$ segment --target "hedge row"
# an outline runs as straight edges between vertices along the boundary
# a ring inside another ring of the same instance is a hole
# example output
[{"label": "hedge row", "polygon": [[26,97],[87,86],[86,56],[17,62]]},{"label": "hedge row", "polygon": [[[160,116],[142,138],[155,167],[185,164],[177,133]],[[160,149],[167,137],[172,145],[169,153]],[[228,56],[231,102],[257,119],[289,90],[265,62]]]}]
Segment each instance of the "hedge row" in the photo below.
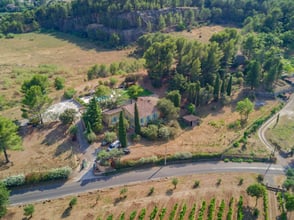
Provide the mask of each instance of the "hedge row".
[{"label": "hedge row", "polygon": [[69,167],[63,167],[61,168],[57,168],[46,171],[40,172],[34,172],[26,174],[27,175],[21,174],[17,175],[8,177],[0,181],[3,182],[6,187],[15,187],[24,185],[28,184],[32,184],[42,182],[54,180],[67,179],[73,170]]},{"label": "hedge row", "polygon": [[[140,158],[140,160],[131,160],[123,161],[117,160],[115,163],[115,167],[116,169],[120,169],[132,167],[139,167],[147,165],[162,165],[164,162],[164,157],[151,156],[153,157]],[[182,153],[178,153],[174,155],[168,156],[165,160],[170,163],[175,162],[195,161],[199,160],[210,159],[219,159],[221,158],[221,154],[217,153],[213,154],[192,154],[190,153],[188,154],[184,152]],[[189,157],[185,156],[189,155]]]}]

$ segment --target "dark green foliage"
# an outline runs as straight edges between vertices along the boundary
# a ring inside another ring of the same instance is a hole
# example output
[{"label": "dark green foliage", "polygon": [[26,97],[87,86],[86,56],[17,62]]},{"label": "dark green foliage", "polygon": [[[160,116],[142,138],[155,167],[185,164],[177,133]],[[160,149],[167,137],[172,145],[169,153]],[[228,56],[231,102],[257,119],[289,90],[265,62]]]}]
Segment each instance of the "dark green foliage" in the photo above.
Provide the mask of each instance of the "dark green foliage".
[{"label": "dark green foliage", "polygon": [[200,209],[198,215],[198,220],[202,220],[204,218],[204,214],[206,209],[206,203],[207,202],[203,201]]},{"label": "dark green foliage", "polygon": [[135,103],[134,108],[134,119],[135,129],[135,133],[139,135],[141,132],[141,127],[139,119],[140,118],[139,115],[137,104],[138,103]]},{"label": "dark green foliage", "polygon": [[200,181],[199,180],[195,180],[193,187],[194,188],[198,188],[200,185]]},{"label": "dark green foliage", "polygon": [[24,214],[25,216],[29,216],[31,218],[35,210],[34,205],[33,204],[29,204],[25,206],[23,210],[24,210]]},{"label": "dark green foliage", "polygon": [[223,213],[225,208],[225,204],[224,200],[222,200],[217,214],[217,220],[222,220],[223,218]]},{"label": "dark green foliage", "polygon": [[137,212],[136,210],[135,210],[131,212],[130,217],[129,219],[132,220],[134,220],[136,216]]},{"label": "dark green foliage", "polygon": [[233,196],[230,200],[229,205],[229,211],[228,211],[226,220],[232,220],[233,208],[233,203],[234,201]]},{"label": "dark green foliage", "polygon": [[208,220],[212,220],[214,216],[215,206],[215,198],[213,198],[210,202],[208,210]]},{"label": "dark green foliage", "polygon": [[151,213],[149,218],[150,220],[154,220],[156,217],[158,210],[158,208],[159,207],[155,206]]},{"label": "dark green foliage", "polygon": [[10,120],[1,116],[0,117],[0,152],[3,152],[5,157],[6,163],[10,162],[7,154],[7,150],[10,149],[16,149],[20,148],[21,142],[21,138],[18,134],[18,127]]},{"label": "dark green foliage", "polygon": [[48,78],[47,76],[41,75],[35,75],[29,80],[24,81],[21,87],[21,92],[24,94],[26,94],[29,89],[33,86],[39,86],[42,93],[43,94],[45,94],[47,91],[49,85]]},{"label": "dark green foliage", "polygon": [[146,214],[146,208],[143,208],[140,213],[138,218],[139,220],[143,220]]},{"label": "dark green foliage", "polygon": [[162,208],[161,212],[159,214],[159,219],[162,220],[164,219],[166,212],[166,208]]},{"label": "dark green foliage", "polygon": [[247,76],[246,80],[249,85],[251,89],[252,90],[258,86],[260,82],[261,74],[261,66],[259,62],[255,60],[251,61],[246,65],[246,67],[245,72]]},{"label": "dark green foliage", "polygon": [[66,125],[71,124],[75,121],[76,116],[77,112],[75,109],[67,109],[61,114],[60,114],[59,118],[62,123]]},{"label": "dark green foliage", "polygon": [[250,185],[247,189],[246,191],[249,196],[256,197],[256,204],[257,206],[257,202],[258,198],[262,197],[264,194],[265,189],[264,186],[263,186],[260,184],[252,184],[254,185]]},{"label": "dark green foliage", "polygon": [[108,216],[107,219],[108,220],[112,220],[113,219],[113,215],[112,214]]},{"label": "dark green foliage", "polygon": [[0,182],[0,218],[1,218],[5,215],[7,211],[7,207],[9,203],[9,195],[10,193],[2,182]]},{"label": "dark green foliage", "polygon": [[64,98],[67,99],[72,99],[76,93],[76,90],[73,88],[69,88],[65,90],[64,93]]},{"label": "dark green foliage", "polygon": [[73,197],[70,201],[69,203],[69,207],[72,208],[73,208],[73,205],[74,207],[77,203],[77,197]]},{"label": "dark green foliage", "polygon": [[[268,198],[268,194],[266,189],[264,189],[263,194],[263,198],[264,214],[264,218],[265,220],[269,220],[269,212],[268,208],[269,204]],[[259,213],[259,209],[257,215],[257,217]]]},{"label": "dark green foliage", "polygon": [[121,217],[118,219],[123,220],[125,219],[125,213],[123,212],[120,216]]},{"label": "dark green foliage", "polygon": [[225,93],[225,80],[224,78],[221,82],[221,88],[220,93],[222,97]]},{"label": "dark green foliage", "polygon": [[124,121],[125,119],[124,120],[124,116],[123,112],[120,112],[119,123],[119,130],[118,128],[119,132],[118,130],[119,135],[118,133],[119,140],[121,144],[122,147],[127,147],[127,138],[126,129]]},{"label": "dark green foliage", "polygon": [[178,179],[177,178],[173,178],[172,181],[173,186],[174,184],[174,189],[176,189],[178,183]]},{"label": "dark green foliage", "polygon": [[55,86],[56,90],[60,90],[64,88],[64,85],[65,79],[61,77],[56,77],[54,81],[54,88]]},{"label": "dark green foliage", "polygon": [[187,206],[185,202],[184,205],[183,205],[179,215],[179,220],[183,220],[185,216],[187,210]]},{"label": "dark green foliage", "polygon": [[157,107],[160,112],[163,119],[167,121],[168,121],[172,120],[177,119],[179,110],[179,108],[175,107],[173,103],[169,100],[164,98],[158,101]]},{"label": "dark green foliage", "polygon": [[227,95],[227,96],[231,96],[232,84],[232,76],[230,76],[226,91]]},{"label": "dark green foliage", "polygon": [[237,213],[237,220],[242,220],[244,218],[243,209],[243,198],[241,195],[238,202]]},{"label": "dark green foliage", "polygon": [[196,208],[196,204],[194,204],[189,215],[189,220],[194,220],[195,218]]},{"label": "dark green foliage", "polygon": [[218,101],[219,97],[220,89],[220,77],[218,73],[214,84],[214,90],[213,92],[214,96],[214,100],[217,101]]},{"label": "dark green foliage", "polygon": [[176,203],[173,207],[172,211],[171,211],[169,216],[169,220],[174,220],[176,212],[178,207],[178,203]]},{"label": "dark green foliage", "polygon": [[[97,133],[101,132],[102,128],[102,113],[101,109],[98,104],[96,100],[96,99],[95,95],[90,101],[84,114],[83,115],[83,119],[88,129],[93,129],[94,132]],[[90,126],[90,127],[88,126],[89,124]]]},{"label": "dark green foliage", "polygon": [[292,168],[288,168],[286,173],[287,177],[288,178],[284,181],[283,186],[288,190],[290,190],[290,188],[293,192],[294,188],[294,169]]},{"label": "dark green foliage", "polygon": [[176,107],[180,107],[181,101],[181,95],[179,91],[177,90],[173,90],[175,91],[170,91],[166,96],[166,98],[173,102],[174,106]]}]

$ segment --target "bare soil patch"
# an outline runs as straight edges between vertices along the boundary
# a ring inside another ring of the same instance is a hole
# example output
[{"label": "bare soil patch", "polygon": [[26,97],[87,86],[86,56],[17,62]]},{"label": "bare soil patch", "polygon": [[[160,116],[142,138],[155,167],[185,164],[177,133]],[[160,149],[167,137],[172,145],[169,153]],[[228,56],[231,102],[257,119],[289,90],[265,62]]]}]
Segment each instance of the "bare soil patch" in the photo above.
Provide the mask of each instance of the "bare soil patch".
[{"label": "bare soil patch", "polygon": [[[69,202],[72,197],[68,197],[42,202],[35,203],[35,213],[32,219],[72,219],[105,219],[112,214],[114,219],[119,219],[120,214],[125,213],[125,219],[129,219],[130,213],[135,210],[137,211],[137,218],[139,212],[146,207],[146,214],[145,219],[147,219],[155,206],[157,206],[159,211],[163,208],[168,208],[164,219],[168,219],[170,213],[174,205],[178,203],[179,207],[175,219],[179,218],[179,210],[185,202],[187,206],[187,211],[184,219],[187,219],[194,203],[196,204],[196,216],[198,216],[202,201],[206,201],[207,207],[212,198],[216,198],[216,208],[213,215],[216,216],[221,200],[225,199],[225,209],[223,217],[227,216],[229,200],[234,197],[233,214],[233,219],[236,219],[237,207],[237,203],[241,194],[244,198],[244,209],[245,219],[253,219],[251,212],[255,205],[255,199],[246,195],[246,188],[256,181],[256,175],[250,174],[222,173],[221,174],[206,174],[178,177],[179,182],[175,190],[171,182],[171,178],[160,179],[142,183],[99,190],[78,195],[77,200],[77,205],[68,211],[68,206]],[[23,218],[23,206],[16,206],[10,208],[4,220],[17,219]],[[257,206],[260,212],[259,219],[263,219],[263,200],[259,199]],[[120,195],[120,190],[124,187],[128,189],[125,198]],[[200,186],[194,190],[193,185],[195,180],[200,180]],[[154,187],[154,194],[148,195],[151,187]],[[238,185],[241,177],[245,180],[242,185]],[[223,180],[220,185],[216,186],[217,179]],[[270,202],[269,210],[275,208],[270,205],[276,205]],[[205,214],[205,219],[207,219],[207,208]]]},{"label": "bare soil patch", "polygon": [[30,127],[26,128],[23,135],[23,151],[8,151],[9,157],[13,164],[3,165],[4,157],[3,153],[0,154],[0,162],[3,162],[0,166],[1,171],[0,178],[4,178],[4,177],[23,173],[24,174],[32,172],[47,170],[47,169],[60,167],[67,166],[76,167],[79,159],[79,146],[77,142],[73,142],[70,137],[67,133],[67,128],[59,123],[51,123],[42,128],[38,128]]},{"label": "bare soil patch", "polygon": [[[200,109],[199,111],[202,121],[201,125],[193,128],[187,128],[177,137],[175,139],[168,142],[153,142],[144,140],[130,147],[132,152],[121,160],[134,160],[155,155],[159,157],[163,157],[167,151],[167,155],[173,155],[179,152],[203,153],[207,154],[214,153],[221,153],[229,149],[229,152],[233,154],[250,154],[254,153],[255,155],[264,156],[268,155],[270,153],[258,140],[253,134],[251,139],[250,137],[246,148],[230,148],[234,141],[241,136],[246,127],[234,129],[229,129],[228,125],[240,119],[240,115],[235,110],[236,103],[234,101],[230,106],[220,106],[213,103]],[[249,117],[247,125],[250,125],[253,121],[262,116],[269,113],[278,103],[277,101],[271,100],[266,102],[266,105],[261,108],[255,110]]]},{"label": "bare soil patch", "polygon": [[226,28],[231,28],[218,25],[212,25],[210,26],[203,26],[196,28],[194,28],[190,31],[174,32],[170,33],[173,35],[182,37],[193,40],[197,40],[200,42],[204,43],[208,43],[212,35],[221,31],[225,29]]}]

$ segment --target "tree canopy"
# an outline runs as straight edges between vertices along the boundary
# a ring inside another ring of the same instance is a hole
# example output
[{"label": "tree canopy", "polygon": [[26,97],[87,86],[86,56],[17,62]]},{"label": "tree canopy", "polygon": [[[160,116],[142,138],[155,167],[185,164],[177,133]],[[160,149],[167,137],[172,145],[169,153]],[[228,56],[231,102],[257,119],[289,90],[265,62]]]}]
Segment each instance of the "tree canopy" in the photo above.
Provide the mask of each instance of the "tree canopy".
[{"label": "tree canopy", "polygon": [[0,117],[0,151],[1,151],[5,154],[6,163],[10,162],[6,151],[8,149],[12,149],[12,150],[16,149],[20,149],[21,142],[21,138],[18,134],[18,127],[10,120],[1,116]]},{"label": "tree canopy", "polygon": [[7,206],[9,203],[9,194],[10,194],[8,190],[2,182],[0,180],[0,218],[1,218],[6,214],[7,210]]},{"label": "tree canopy", "polygon": [[236,107],[236,111],[241,115],[241,119],[244,119],[245,121],[246,122],[250,113],[252,112],[254,108],[254,104],[247,98],[246,98],[243,100],[238,102]]}]

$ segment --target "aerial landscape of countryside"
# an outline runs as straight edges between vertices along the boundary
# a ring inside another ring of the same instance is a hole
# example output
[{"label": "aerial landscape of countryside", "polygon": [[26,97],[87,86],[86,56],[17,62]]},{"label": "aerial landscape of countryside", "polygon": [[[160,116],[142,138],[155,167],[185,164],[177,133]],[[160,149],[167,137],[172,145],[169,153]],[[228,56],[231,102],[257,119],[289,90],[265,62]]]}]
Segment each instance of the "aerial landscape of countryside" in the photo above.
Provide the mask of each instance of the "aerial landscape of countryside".
[{"label": "aerial landscape of countryside", "polygon": [[0,0],[0,219],[8,220],[21,219],[53,220],[57,219],[114,220],[142,220],[146,219],[175,220],[290,220],[294,217],[294,2],[290,0],[116,0]]}]

